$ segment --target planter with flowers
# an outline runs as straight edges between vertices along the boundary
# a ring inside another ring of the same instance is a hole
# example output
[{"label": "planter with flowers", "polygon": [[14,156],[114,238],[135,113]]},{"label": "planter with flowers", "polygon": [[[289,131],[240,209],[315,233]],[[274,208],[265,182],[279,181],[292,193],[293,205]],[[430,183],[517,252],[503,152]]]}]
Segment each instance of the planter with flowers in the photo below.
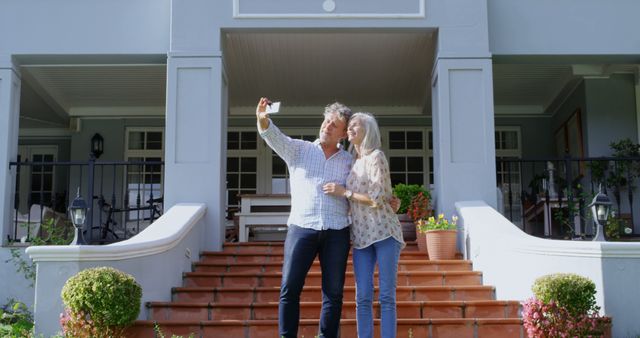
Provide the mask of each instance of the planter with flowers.
[{"label": "planter with flowers", "polygon": [[432,215],[433,211],[430,204],[430,199],[428,195],[423,193],[424,192],[420,192],[415,196],[413,198],[410,204],[407,209],[407,214],[415,225],[416,233],[416,241],[418,246],[418,250],[422,252],[427,252],[427,246],[426,237],[424,231],[421,231],[419,224],[420,221],[426,219]]},{"label": "planter with flowers", "polygon": [[427,218],[420,219],[417,224],[419,232],[423,232],[426,233],[426,240],[428,256],[432,260],[448,260],[455,259],[457,234],[457,216],[452,216],[451,220],[446,219],[443,214],[439,214],[437,218],[431,216]]},{"label": "planter with flowers", "polygon": [[[424,188],[423,186],[415,184],[403,184],[401,183],[394,186],[393,193],[400,201],[400,206],[397,212],[397,215],[402,227],[404,241],[412,241],[416,240],[416,223],[417,219],[430,215],[431,211],[429,203],[430,199],[429,191]],[[427,205],[425,208],[429,213],[419,217],[417,216],[414,217],[416,209],[411,207],[413,199],[420,195],[427,201]]]}]

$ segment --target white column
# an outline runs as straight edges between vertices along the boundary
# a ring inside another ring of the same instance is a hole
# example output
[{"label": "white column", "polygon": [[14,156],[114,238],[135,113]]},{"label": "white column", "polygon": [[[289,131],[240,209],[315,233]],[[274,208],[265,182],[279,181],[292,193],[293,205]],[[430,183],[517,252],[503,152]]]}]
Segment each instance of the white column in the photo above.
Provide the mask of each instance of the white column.
[{"label": "white column", "polygon": [[459,201],[482,200],[493,207],[497,207],[495,156],[492,66],[490,58],[441,58],[437,59],[432,79],[433,119],[435,201],[437,212],[443,212],[448,218],[455,210],[454,203]]},{"label": "white column", "polygon": [[0,234],[2,239],[0,241],[4,242],[12,227],[11,216],[12,214],[15,185],[16,167],[9,168],[9,162],[17,160],[17,151],[19,120],[19,114],[20,92],[21,82],[18,69],[11,61],[0,58],[0,225]]},{"label": "white column", "polygon": [[207,204],[207,211],[205,216],[206,228],[202,246],[206,250],[221,250],[224,238],[226,171],[227,91],[222,59],[220,55],[197,56],[170,56],[168,60],[167,79],[167,97],[165,159],[165,195],[166,209],[180,202],[198,202]]}]

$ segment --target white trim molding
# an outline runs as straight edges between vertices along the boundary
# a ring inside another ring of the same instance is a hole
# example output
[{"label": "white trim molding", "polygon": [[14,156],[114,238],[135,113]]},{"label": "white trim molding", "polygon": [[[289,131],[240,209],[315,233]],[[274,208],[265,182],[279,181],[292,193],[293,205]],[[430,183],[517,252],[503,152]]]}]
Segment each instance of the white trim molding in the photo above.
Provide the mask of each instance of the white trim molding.
[{"label": "white trim molding", "polygon": [[[421,19],[426,17],[425,4],[426,0],[405,0],[405,2],[413,2],[417,6],[417,10],[413,12],[409,11],[405,12],[394,13],[366,11],[364,7],[361,12],[335,12],[339,11],[341,2],[347,2],[350,0],[315,0],[317,3],[317,10],[309,8],[309,13],[287,13],[286,8],[282,8],[280,12],[269,13],[251,12],[241,12],[241,2],[248,2],[241,0],[233,0],[233,18],[238,19],[333,19]],[[274,2],[269,2],[270,7],[274,6]],[[379,1],[381,2],[392,3],[394,2]]]},{"label": "white trim molding", "polygon": [[34,246],[27,248],[26,252],[34,262],[54,261],[58,262],[73,261],[113,261],[148,256],[167,251],[177,245],[189,232],[205,214],[206,208],[204,204],[177,204],[139,234],[125,241],[103,246],[90,245],[74,246]]}]

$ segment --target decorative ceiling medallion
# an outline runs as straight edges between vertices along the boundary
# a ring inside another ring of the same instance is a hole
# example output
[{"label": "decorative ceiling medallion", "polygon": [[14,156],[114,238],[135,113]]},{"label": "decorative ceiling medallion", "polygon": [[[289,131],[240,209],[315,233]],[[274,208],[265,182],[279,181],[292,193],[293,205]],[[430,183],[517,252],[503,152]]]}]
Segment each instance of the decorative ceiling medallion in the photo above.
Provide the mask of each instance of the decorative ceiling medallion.
[{"label": "decorative ceiling medallion", "polygon": [[333,19],[366,18],[409,19],[413,18],[418,19],[425,18],[425,6],[426,0],[356,0],[342,1],[338,7],[335,0],[319,0],[297,1],[290,2],[284,1],[244,0],[233,0],[233,18],[271,18],[275,19],[282,18],[322,18]]}]

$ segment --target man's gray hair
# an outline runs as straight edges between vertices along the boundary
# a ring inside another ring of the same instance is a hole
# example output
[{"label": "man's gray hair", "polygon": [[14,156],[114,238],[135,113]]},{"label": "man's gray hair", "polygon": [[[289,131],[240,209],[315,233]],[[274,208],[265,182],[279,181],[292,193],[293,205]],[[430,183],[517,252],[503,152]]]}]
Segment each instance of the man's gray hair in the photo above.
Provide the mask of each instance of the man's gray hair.
[{"label": "man's gray hair", "polygon": [[338,114],[340,119],[348,123],[352,115],[352,112],[350,108],[343,104],[338,102],[335,102],[325,107],[324,115],[326,116],[331,114],[336,113]]}]

